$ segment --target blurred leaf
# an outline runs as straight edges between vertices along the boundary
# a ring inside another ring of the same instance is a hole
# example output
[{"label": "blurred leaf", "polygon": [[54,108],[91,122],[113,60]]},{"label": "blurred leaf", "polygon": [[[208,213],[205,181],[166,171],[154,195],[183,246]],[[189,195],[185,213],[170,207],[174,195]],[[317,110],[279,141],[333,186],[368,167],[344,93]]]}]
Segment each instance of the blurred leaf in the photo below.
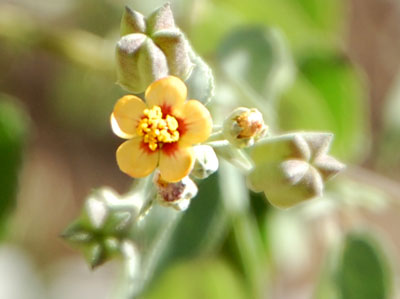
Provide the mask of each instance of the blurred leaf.
[{"label": "blurred leaf", "polygon": [[74,19],[78,22],[77,27],[91,32],[96,34],[103,35],[114,29],[116,24],[120,25],[119,24],[120,18],[123,11],[123,6],[119,3],[111,1],[84,0],[75,1],[74,15]]},{"label": "blurred leaf", "polygon": [[365,85],[360,75],[348,61],[335,55],[315,55],[301,62],[300,68],[301,72],[293,87],[283,96],[278,110],[280,126],[283,130],[296,130],[301,129],[310,130],[329,131],[335,133],[335,140],[332,147],[332,153],[345,160],[360,160],[366,154],[368,131],[366,106],[367,108]]},{"label": "blurred leaf", "polygon": [[386,172],[395,177],[398,175],[398,168],[400,164],[400,151],[398,150],[400,146],[400,120],[399,116],[400,106],[400,74],[398,74],[391,87],[383,108],[383,114],[382,118],[384,127],[383,131],[380,135],[380,142],[377,142],[379,152],[375,157],[378,161],[378,166]]},{"label": "blurred leaf", "polygon": [[336,264],[337,260],[336,247],[332,245],[328,250],[328,252],[322,264],[318,277],[315,290],[312,299],[339,299],[337,284],[336,286],[334,275],[334,271]]},{"label": "blurred leaf", "polygon": [[219,168],[221,195],[225,210],[231,223],[239,260],[245,275],[244,280],[248,289],[248,298],[259,298],[269,286],[268,279],[269,273],[269,269],[264,248],[263,243],[256,220],[250,209],[250,196],[243,177],[239,170],[232,165],[225,161],[221,161]]},{"label": "blurred leaf", "polygon": [[317,0],[298,0],[297,3],[314,26],[326,32],[334,32],[339,30],[342,26],[342,20],[341,16],[345,11],[343,5],[340,1],[332,0],[327,0],[323,1]]},{"label": "blurred leaf", "polygon": [[[373,213],[382,213],[389,208],[390,200],[386,186],[382,186],[378,187],[370,183],[357,181],[363,173],[357,173],[357,169],[352,168],[348,169],[347,173],[355,172],[354,173],[353,177],[344,176],[340,176],[331,182],[330,187],[331,192],[327,192],[326,196],[332,199],[333,202],[345,209],[361,208],[366,209]],[[373,176],[370,180],[374,180]]]},{"label": "blurred leaf", "polygon": [[52,87],[51,106],[56,116],[55,117],[68,127],[77,129],[93,136],[103,136],[110,131],[109,117],[113,106],[119,97],[123,95],[123,91],[113,82],[111,78],[99,73],[71,65],[66,65],[60,72],[55,81]]},{"label": "blurred leaf", "polygon": [[189,34],[189,38],[196,52],[202,55],[207,53],[214,52],[224,35],[225,35],[234,27],[238,26],[241,22],[241,18],[237,16],[231,8],[220,5],[212,5],[209,3],[205,2],[204,9],[197,18],[191,18],[195,20],[193,28],[190,28]]},{"label": "blurred leaf", "polygon": [[390,288],[391,286],[390,275],[386,258],[379,247],[379,244],[368,235],[362,234],[352,234],[347,237],[338,270],[337,275],[339,291],[342,299],[378,299],[390,298]]},{"label": "blurred leaf", "polygon": [[329,49],[337,46],[343,23],[344,4],[340,1],[332,0],[324,0],[323,2],[316,0],[250,0],[246,1],[238,0],[212,0],[208,5],[204,5],[201,17],[195,25],[193,33],[191,37],[198,42],[199,47],[209,42],[208,48],[212,49],[212,45],[215,44],[222,35],[234,26],[242,24],[262,24],[277,27],[281,29],[289,39],[290,43],[296,52],[302,52],[308,49]]},{"label": "blurred leaf", "polygon": [[211,299],[241,299],[248,298],[243,286],[240,278],[233,270],[229,264],[220,260],[199,260],[195,261],[178,264],[171,268],[155,283],[154,288],[143,298],[150,299],[162,299],[166,298],[183,299],[191,298],[196,299],[204,298]]},{"label": "blurred leaf", "polygon": [[202,60],[200,56],[197,55],[192,51],[189,52],[192,63],[195,65],[189,78],[185,82],[188,88],[188,96],[190,99],[194,99],[198,100],[204,104],[208,103],[214,95],[214,79],[211,68]]},{"label": "blurred leaf", "polygon": [[1,167],[0,176],[0,226],[2,225],[9,215],[10,211],[14,208],[17,193],[18,183],[18,176],[22,161],[23,149],[27,135],[28,118],[23,108],[19,106],[15,99],[9,97],[3,94],[0,94],[0,163]]},{"label": "blurred leaf", "polygon": [[307,266],[307,263],[310,259],[312,255],[311,245],[312,243],[309,229],[303,216],[298,213],[298,210],[294,209],[284,211],[276,210],[272,211],[265,224],[268,230],[268,235],[270,239],[270,248],[274,263],[283,271],[287,271],[295,275],[301,274]]},{"label": "blurred leaf", "polygon": [[396,79],[390,89],[388,97],[387,97],[383,111],[383,116],[384,124],[386,128],[391,128],[395,129],[400,132],[400,119],[398,116],[398,111],[400,111],[400,74],[398,74]]},{"label": "blurred leaf", "polygon": [[109,73],[114,70],[113,56],[114,50],[114,44],[110,41],[102,38],[86,31],[75,29],[63,29],[56,26],[51,26],[22,8],[6,5],[0,8],[0,36],[1,42],[14,47],[23,52],[30,52],[36,49],[44,50],[76,65],[81,66],[87,69]]},{"label": "blurred leaf", "polygon": [[246,85],[252,89],[258,94],[267,98],[273,97],[283,89],[292,81],[294,74],[294,68],[293,63],[283,38],[279,31],[262,26],[252,26],[250,27],[238,28],[230,33],[227,37],[223,39],[218,49],[218,61],[227,76]]}]

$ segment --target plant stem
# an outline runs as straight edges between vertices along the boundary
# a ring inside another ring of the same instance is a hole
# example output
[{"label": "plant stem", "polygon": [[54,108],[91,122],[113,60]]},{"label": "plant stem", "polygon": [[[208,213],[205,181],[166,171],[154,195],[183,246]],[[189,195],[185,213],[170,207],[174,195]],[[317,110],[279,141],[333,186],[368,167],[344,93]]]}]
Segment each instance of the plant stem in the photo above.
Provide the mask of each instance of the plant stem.
[{"label": "plant stem", "polygon": [[230,144],[229,141],[225,140],[216,140],[218,141],[213,141],[205,143],[205,144],[213,147],[214,148],[224,147],[229,145]]},{"label": "plant stem", "polygon": [[233,231],[246,277],[248,281],[251,290],[252,298],[260,298],[267,283],[267,259],[263,249],[262,241],[259,235],[259,231],[249,208],[250,205],[248,192],[241,175],[234,167],[226,163],[221,163],[220,167],[221,183],[220,187],[225,209],[232,223]]}]

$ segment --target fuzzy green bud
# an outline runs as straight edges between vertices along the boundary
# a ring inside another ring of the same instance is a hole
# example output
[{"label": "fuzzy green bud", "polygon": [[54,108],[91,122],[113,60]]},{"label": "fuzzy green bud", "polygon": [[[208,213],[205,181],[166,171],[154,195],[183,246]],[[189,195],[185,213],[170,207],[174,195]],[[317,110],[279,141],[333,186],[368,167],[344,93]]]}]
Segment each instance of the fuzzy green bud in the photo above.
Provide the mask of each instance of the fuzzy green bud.
[{"label": "fuzzy green bud", "polygon": [[116,55],[118,84],[127,90],[136,94],[142,92],[154,81],[169,75],[175,76],[185,80],[189,77],[194,65],[189,58],[190,46],[183,34],[175,25],[173,15],[168,3],[154,12],[147,19],[139,13],[132,10],[127,7],[121,22],[121,38],[118,42],[116,48]]},{"label": "fuzzy green bud", "polygon": [[304,201],[323,194],[324,182],[335,175],[346,167],[340,162],[328,155],[329,148],[332,141],[333,135],[328,133],[295,133],[274,138],[266,139],[258,143],[251,151],[251,157],[256,165],[247,178],[249,188],[256,192],[264,192],[269,202],[278,207],[283,208],[287,208]]},{"label": "fuzzy green bud", "polygon": [[250,108],[239,107],[234,110],[224,121],[223,130],[224,135],[230,143],[240,148],[253,146],[260,138],[265,136],[267,131],[267,127],[264,122],[262,114],[258,110],[254,108],[248,109]]},{"label": "fuzzy green bud", "polygon": [[94,192],[88,197],[86,201],[80,217],[66,228],[62,235],[63,238],[81,249],[89,265],[93,268],[103,263],[116,254],[121,253],[121,244],[127,236],[132,226],[133,222],[137,220],[139,213],[140,205],[136,204],[141,200],[136,200],[130,203],[128,199],[122,199],[112,190],[105,187]]}]

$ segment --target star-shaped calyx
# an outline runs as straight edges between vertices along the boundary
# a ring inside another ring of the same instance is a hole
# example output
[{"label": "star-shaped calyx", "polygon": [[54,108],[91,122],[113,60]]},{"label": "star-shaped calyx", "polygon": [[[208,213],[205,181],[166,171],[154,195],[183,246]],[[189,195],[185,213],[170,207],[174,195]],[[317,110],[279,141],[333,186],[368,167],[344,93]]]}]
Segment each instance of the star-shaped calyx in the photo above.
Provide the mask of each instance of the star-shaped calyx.
[{"label": "star-shaped calyx", "polygon": [[251,154],[256,166],[250,174],[248,178],[248,184],[251,189],[258,192],[264,191],[267,198],[272,204],[283,208],[288,207],[305,200],[322,195],[324,187],[324,182],[332,177],[345,168],[345,165],[328,154],[333,138],[333,134],[327,133],[296,133],[286,135],[276,138],[266,139],[255,146]]},{"label": "star-shaped calyx", "polygon": [[121,199],[119,195],[109,188],[102,188],[89,195],[86,201],[80,217],[67,227],[61,236],[73,245],[81,249],[89,265],[94,268],[109,260],[114,255],[124,253],[124,247],[126,243],[126,237],[129,233],[133,222],[137,220],[141,207],[142,202],[138,195],[125,199]]}]

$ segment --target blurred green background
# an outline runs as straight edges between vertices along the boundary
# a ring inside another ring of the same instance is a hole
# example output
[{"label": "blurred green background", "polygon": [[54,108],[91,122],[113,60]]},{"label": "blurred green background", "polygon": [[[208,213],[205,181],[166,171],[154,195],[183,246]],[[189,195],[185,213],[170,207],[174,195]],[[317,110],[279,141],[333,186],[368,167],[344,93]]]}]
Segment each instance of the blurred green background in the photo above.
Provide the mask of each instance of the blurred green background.
[{"label": "blurred green background", "polygon": [[[278,211],[268,206],[261,196],[251,194],[251,220],[258,226],[267,261],[258,261],[268,275],[259,277],[263,298],[395,298],[398,276],[397,262],[400,252],[399,218],[400,202],[400,77],[398,72],[400,64],[400,1],[394,0],[172,0],[172,5],[178,25],[185,33],[195,49],[214,70],[217,87],[213,105],[223,105],[226,98],[233,97],[242,105],[252,106],[252,100],[265,101],[264,115],[276,131],[321,130],[336,133],[332,153],[350,166],[346,172],[330,184],[325,199],[286,211]],[[15,299],[116,298],[120,265],[117,260],[90,273],[81,256],[59,239],[59,233],[78,214],[85,197],[94,187],[108,185],[122,193],[128,190],[131,180],[119,171],[115,162],[115,150],[121,141],[109,129],[109,115],[116,100],[125,93],[115,82],[114,46],[119,37],[119,25],[125,4],[146,15],[165,2],[156,0],[138,1],[106,0],[0,0],[0,238],[0,298]],[[173,260],[152,285],[145,298],[251,298],[245,287],[246,267],[238,262],[240,254],[229,226],[218,232],[218,237],[209,236],[215,229],[211,224],[203,228],[201,239],[192,234],[200,223],[224,221],[213,198],[205,194],[211,201],[188,210],[183,228],[175,232],[176,247],[166,254]],[[334,278],[330,270],[334,241],[350,232],[358,231],[344,238],[342,259]],[[219,186],[212,180],[199,186],[212,194]],[[236,61],[238,52],[248,55],[243,61]],[[374,241],[363,235],[365,231],[374,232]]]}]

